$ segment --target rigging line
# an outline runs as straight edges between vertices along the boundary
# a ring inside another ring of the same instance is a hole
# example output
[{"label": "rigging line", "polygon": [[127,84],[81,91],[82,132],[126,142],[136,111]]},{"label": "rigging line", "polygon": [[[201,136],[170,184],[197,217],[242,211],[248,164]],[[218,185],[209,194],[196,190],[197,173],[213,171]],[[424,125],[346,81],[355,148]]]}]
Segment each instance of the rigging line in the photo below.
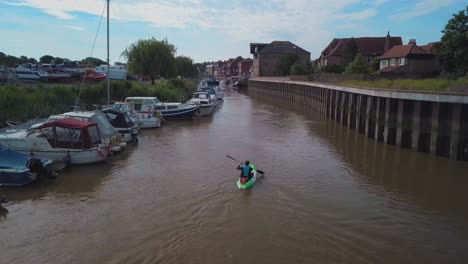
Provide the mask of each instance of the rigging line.
[{"label": "rigging line", "polygon": [[[90,61],[92,57],[97,39],[100,29],[102,21],[107,4],[107,1],[104,1],[104,7],[103,7],[99,23],[95,36],[94,41],[92,47],[91,53],[87,65],[86,63],[85,73],[86,75],[86,68],[89,68],[90,64]],[[76,99],[75,106],[75,111],[77,108],[78,103],[81,93],[81,91],[85,81],[85,78],[83,77],[80,87],[78,95]]]}]

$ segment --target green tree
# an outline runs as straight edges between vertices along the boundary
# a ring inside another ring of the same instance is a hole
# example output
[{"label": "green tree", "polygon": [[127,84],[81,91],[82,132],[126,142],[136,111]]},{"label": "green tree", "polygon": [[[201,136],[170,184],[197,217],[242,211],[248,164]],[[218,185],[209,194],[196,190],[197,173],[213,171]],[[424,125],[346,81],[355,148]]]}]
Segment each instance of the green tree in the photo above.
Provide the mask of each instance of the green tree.
[{"label": "green tree", "polygon": [[455,74],[455,76],[461,76],[466,74],[468,70],[468,5],[465,9],[456,14],[450,19],[442,32],[443,34],[441,44],[437,49],[437,59],[445,73],[446,72]]},{"label": "green tree", "polygon": [[104,64],[107,65],[107,62],[102,60],[98,58],[91,57],[87,57],[79,62],[81,63],[79,64],[85,65],[90,67],[94,67],[99,66]]},{"label": "green tree", "polygon": [[139,40],[128,47],[122,54],[128,61],[129,71],[135,74],[141,74],[150,76],[153,85],[155,82],[155,77],[162,77],[169,78],[175,76],[176,72],[176,62],[175,57],[176,50],[175,46],[168,42],[166,39],[161,41],[157,40],[154,38],[143,40]]},{"label": "green tree", "polygon": [[299,58],[298,55],[294,54],[286,54],[288,55],[284,55],[280,60],[277,66],[278,70],[279,70],[281,75],[284,76],[289,74],[290,72],[291,66],[296,63]]},{"label": "green tree", "polygon": [[290,75],[302,75],[306,74],[306,70],[303,64],[296,63],[292,65],[290,69]]},{"label": "green tree", "polygon": [[358,53],[355,57],[353,61],[346,67],[345,72],[345,73],[354,74],[365,74],[370,72],[370,68],[368,64],[364,59],[361,54]]},{"label": "green tree", "polygon": [[40,56],[39,62],[42,63],[48,64],[51,63],[52,60],[54,60],[54,57],[50,55],[45,55],[41,57]]},{"label": "green tree", "polygon": [[63,64],[65,59],[64,58],[56,57],[54,59],[55,64]]},{"label": "green tree", "polygon": [[356,40],[353,38],[351,38],[349,42],[347,44],[343,52],[344,61],[344,65],[347,65],[352,62],[358,53],[358,48]]},{"label": "green tree", "polygon": [[20,58],[19,58],[22,64],[23,63],[24,65],[24,63],[28,63],[29,61],[28,57],[24,56],[20,56]]},{"label": "green tree", "polygon": [[176,60],[177,72],[178,75],[184,77],[193,77],[197,76],[198,72],[196,67],[193,62],[193,61],[190,57],[182,56],[178,56],[174,59]]}]

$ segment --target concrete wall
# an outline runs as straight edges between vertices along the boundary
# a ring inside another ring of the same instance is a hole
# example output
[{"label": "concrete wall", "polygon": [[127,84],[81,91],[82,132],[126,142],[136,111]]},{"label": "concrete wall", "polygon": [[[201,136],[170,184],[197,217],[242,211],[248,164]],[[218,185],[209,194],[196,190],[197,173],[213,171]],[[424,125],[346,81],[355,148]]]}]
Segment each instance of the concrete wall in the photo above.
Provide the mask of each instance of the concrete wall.
[{"label": "concrete wall", "polygon": [[255,97],[277,100],[283,104],[320,113],[324,117],[331,119],[369,138],[388,144],[457,160],[468,161],[468,96],[456,94],[424,93],[418,93],[402,91],[365,89],[317,83],[294,81],[286,81],[282,79],[255,78],[249,81],[249,94]]}]

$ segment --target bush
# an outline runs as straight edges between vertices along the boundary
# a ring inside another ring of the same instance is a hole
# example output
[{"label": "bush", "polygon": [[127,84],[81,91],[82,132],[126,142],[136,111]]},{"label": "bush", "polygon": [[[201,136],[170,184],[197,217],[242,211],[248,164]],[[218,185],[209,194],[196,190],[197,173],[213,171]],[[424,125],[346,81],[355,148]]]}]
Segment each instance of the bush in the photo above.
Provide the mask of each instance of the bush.
[{"label": "bush", "polygon": [[355,57],[353,61],[346,67],[345,72],[345,73],[352,74],[367,74],[370,72],[370,68],[368,64],[364,59],[362,55],[358,53]]},{"label": "bush", "polygon": [[290,69],[290,75],[302,75],[306,74],[306,72],[305,67],[301,64],[296,63],[292,65]]},{"label": "bush", "polygon": [[[94,110],[93,104],[97,104],[102,105],[107,103],[107,86],[105,81],[97,84],[82,86],[62,86],[42,87],[28,88],[15,85],[0,87],[0,127],[6,121],[24,121],[35,118],[44,118],[54,114],[70,111],[75,104],[79,94],[79,100],[78,104],[81,109]],[[130,96],[156,96],[161,101],[178,101],[181,95],[188,97],[196,90],[197,79],[186,79],[184,80],[171,80],[153,85],[132,81],[119,81],[111,82],[111,101],[121,101]]]},{"label": "bush", "polygon": [[344,66],[338,65],[332,64],[334,65],[327,65],[320,68],[321,73],[322,72],[329,73],[335,73],[339,74],[344,72],[345,70]]}]

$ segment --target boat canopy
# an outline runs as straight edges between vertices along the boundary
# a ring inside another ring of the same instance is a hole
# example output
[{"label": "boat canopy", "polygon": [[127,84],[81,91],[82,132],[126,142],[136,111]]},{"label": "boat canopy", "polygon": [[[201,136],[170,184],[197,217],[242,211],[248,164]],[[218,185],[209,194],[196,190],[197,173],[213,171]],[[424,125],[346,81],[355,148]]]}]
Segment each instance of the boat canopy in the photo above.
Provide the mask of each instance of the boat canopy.
[{"label": "boat canopy", "polygon": [[36,130],[40,130],[47,139],[53,148],[87,149],[91,149],[93,145],[101,143],[101,135],[97,123],[82,121],[71,118],[66,118],[48,122],[36,128]]},{"label": "boat canopy", "polygon": [[114,109],[104,109],[106,110],[102,110],[102,111],[105,115],[111,124],[116,128],[130,128],[136,125],[131,121],[126,112],[120,110]]},{"label": "boat canopy", "polygon": [[21,154],[6,147],[0,144],[0,168],[4,167],[7,168],[22,168],[27,167],[30,157],[26,155]]}]

